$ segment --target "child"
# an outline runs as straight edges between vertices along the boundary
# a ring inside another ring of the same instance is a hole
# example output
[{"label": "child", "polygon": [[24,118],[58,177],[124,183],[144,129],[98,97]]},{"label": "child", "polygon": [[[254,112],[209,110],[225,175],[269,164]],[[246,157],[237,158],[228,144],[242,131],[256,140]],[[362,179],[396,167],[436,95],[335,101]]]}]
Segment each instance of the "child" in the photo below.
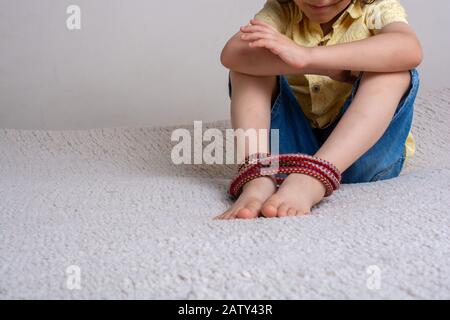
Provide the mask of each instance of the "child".
[{"label": "child", "polygon": [[[300,154],[309,155],[337,169],[341,183],[356,183],[377,181],[397,177],[407,160],[415,152],[415,143],[411,131],[414,101],[418,90],[419,80],[416,68],[422,61],[422,48],[414,32],[407,22],[405,12],[398,0],[268,0],[247,26],[243,26],[228,42],[222,52],[221,63],[229,69],[229,93],[231,100],[231,120],[234,129],[279,129],[279,154]],[[299,216],[310,213],[312,207],[328,195],[326,183],[313,174],[290,173],[279,186],[273,176],[259,176],[245,183],[236,202],[216,219]],[[259,149],[258,153],[269,153],[269,141],[265,141]]]}]

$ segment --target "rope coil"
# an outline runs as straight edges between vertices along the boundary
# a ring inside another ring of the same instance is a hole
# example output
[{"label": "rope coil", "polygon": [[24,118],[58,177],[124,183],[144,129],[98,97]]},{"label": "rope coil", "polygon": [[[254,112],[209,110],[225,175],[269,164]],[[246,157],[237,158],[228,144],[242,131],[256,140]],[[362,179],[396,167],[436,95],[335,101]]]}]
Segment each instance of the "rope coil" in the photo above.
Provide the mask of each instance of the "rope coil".
[{"label": "rope coil", "polygon": [[304,154],[294,154],[272,155],[268,153],[256,153],[246,157],[244,161],[238,168],[238,175],[231,181],[228,193],[235,198],[238,198],[244,185],[248,182],[254,179],[265,176],[269,176],[275,179],[277,183],[277,188],[286,178],[279,175],[288,175],[292,173],[305,174],[313,177],[320,181],[324,186],[326,190],[325,197],[329,197],[335,190],[339,189],[342,176],[338,168],[330,162],[315,156]]}]

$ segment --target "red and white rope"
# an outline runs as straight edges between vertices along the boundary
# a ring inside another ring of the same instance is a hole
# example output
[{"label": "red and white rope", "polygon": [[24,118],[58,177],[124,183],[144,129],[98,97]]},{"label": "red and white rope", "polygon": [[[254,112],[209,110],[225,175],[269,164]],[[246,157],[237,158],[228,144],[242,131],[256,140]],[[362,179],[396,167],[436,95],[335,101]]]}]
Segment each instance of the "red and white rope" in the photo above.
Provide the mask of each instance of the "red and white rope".
[{"label": "red and white rope", "polygon": [[285,177],[277,177],[278,174],[289,174],[293,173],[306,174],[315,178],[323,184],[326,190],[325,197],[330,196],[335,190],[339,189],[342,176],[339,170],[330,162],[315,156],[311,156],[306,154],[295,154],[273,155],[265,153],[260,153],[251,155],[245,158],[244,162],[239,166],[238,174],[232,181],[229,188],[229,194],[236,198],[240,195],[243,187],[246,183],[254,179],[265,176],[270,176],[276,179],[278,185],[284,181]]}]

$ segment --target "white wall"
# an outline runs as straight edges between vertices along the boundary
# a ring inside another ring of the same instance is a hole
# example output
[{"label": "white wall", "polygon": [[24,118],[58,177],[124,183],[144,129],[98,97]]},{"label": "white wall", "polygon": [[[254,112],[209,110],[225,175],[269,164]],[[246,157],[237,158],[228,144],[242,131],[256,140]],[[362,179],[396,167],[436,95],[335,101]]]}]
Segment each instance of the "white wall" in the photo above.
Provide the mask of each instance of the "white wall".
[{"label": "white wall", "polygon": [[[194,120],[228,119],[227,70],[222,67],[219,60],[221,50],[227,39],[264,4],[265,0],[192,0],[186,1],[112,0],[0,0],[0,127],[7,128],[77,129],[103,127],[164,125],[189,123]],[[425,60],[422,66],[422,88],[450,86],[450,61],[448,57],[450,38],[446,33],[450,2],[446,0],[433,0],[432,4],[422,0],[402,0],[409,13],[411,23],[417,30],[425,49]],[[70,31],[66,28],[66,7],[71,4],[80,5],[82,12],[82,30]]]},{"label": "white wall", "polygon": [[446,87],[450,87],[450,44],[449,25],[450,1],[446,0],[435,0],[431,1],[415,0],[402,0],[401,2],[406,9],[408,14],[408,18],[410,23],[417,33],[421,41],[424,51],[424,60],[419,69],[421,71],[422,89],[428,89]]}]

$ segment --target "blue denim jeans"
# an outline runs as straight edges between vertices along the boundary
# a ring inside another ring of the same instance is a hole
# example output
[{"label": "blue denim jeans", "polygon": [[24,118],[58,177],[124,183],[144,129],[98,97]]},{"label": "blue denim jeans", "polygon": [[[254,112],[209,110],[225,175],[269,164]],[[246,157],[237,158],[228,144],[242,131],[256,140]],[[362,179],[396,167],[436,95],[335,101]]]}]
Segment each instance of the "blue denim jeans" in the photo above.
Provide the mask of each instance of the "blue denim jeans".
[{"label": "blue denim jeans", "polygon": [[[380,139],[374,145],[346,170],[342,174],[342,183],[359,183],[390,179],[399,176],[405,161],[405,143],[412,125],[414,103],[419,87],[419,76],[416,69],[412,69],[410,87],[401,100],[387,129]],[[283,75],[277,75],[278,93],[271,109],[271,129],[279,129],[279,154],[294,153],[303,153],[311,155],[315,154],[331,133],[352,102],[358,89],[363,73],[361,73],[355,82],[351,93],[343,105],[335,121],[329,126],[323,129],[312,128],[287,81]],[[232,92],[230,77],[228,84],[230,99]]]}]

